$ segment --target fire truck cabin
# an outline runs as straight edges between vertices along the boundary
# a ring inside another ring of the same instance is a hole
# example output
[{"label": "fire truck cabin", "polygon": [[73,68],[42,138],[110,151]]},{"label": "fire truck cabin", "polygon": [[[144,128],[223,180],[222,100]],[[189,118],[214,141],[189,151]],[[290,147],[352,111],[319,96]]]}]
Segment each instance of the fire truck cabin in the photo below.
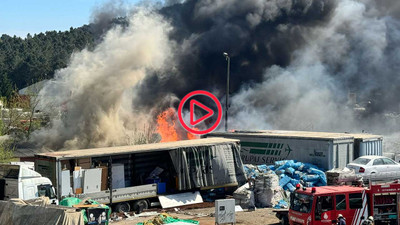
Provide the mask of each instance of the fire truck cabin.
[{"label": "fire truck cabin", "polygon": [[306,224],[336,224],[338,215],[341,213],[346,220],[346,224],[357,225],[361,224],[363,220],[372,215],[374,218],[375,225],[385,224],[392,225],[400,225],[399,217],[400,213],[400,183],[395,183],[376,184],[372,185],[368,188],[351,186],[330,186],[307,188],[302,189],[298,188],[291,196],[291,202],[289,212],[289,222],[291,225]]}]

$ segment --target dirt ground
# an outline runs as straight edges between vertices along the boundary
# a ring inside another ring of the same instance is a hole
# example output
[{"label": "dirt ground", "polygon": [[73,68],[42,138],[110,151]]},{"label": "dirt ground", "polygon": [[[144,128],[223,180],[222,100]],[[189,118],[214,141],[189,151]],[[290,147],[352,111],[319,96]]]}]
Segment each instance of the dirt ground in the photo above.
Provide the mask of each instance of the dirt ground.
[{"label": "dirt ground", "polygon": [[[275,225],[279,224],[279,220],[275,216],[271,208],[264,208],[262,209],[257,209],[254,211],[250,211],[236,212],[236,224],[245,225],[243,224],[250,225],[257,224],[269,225],[275,224]],[[199,221],[201,225],[215,225],[215,218],[213,215],[215,210],[214,207],[205,207],[207,208],[187,209],[182,209],[177,212],[172,211],[167,213],[172,216],[181,219],[190,219]],[[132,217],[129,219],[124,218],[123,220],[119,221],[112,222],[111,224],[116,225],[133,225],[139,222],[143,222],[150,219],[155,218],[154,214],[153,216],[143,217]]]}]

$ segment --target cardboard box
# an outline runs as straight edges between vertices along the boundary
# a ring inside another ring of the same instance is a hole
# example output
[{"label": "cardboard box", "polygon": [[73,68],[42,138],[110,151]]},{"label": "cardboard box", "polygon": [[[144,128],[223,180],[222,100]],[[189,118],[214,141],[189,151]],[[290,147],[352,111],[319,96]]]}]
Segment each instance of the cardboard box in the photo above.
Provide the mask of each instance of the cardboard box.
[{"label": "cardboard box", "polygon": [[97,168],[101,168],[102,170],[101,188],[101,191],[109,189],[108,188],[108,167],[106,166],[100,166]]},{"label": "cardboard box", "polygon": [[75,190],[75,194],[82,194],[83,190],[82,192],[82,188],[76,188]]},{"label": "cardboard box", "polygon": [[90,169],[91,167],[91,158],[80,158],[82,159],[78,159],[77,162],[78,166],[79,166],[83,169]]}]

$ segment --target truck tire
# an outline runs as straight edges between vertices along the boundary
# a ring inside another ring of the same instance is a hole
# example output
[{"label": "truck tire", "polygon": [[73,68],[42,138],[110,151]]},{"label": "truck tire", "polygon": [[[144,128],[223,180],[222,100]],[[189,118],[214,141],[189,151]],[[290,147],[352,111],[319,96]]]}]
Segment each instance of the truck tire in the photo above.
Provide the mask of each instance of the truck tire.
[{"label": "truck tire", "polygon": [[130,204],[126,202],[120,202],[122,203],[118,203],[115,207],[115,211],[121,213],[125,212],[129,212],[130,210]]},{"label": "truck tire", "polygon": [[288,217],[286,216],[281,216],[280,220],[280,224],[284,225],[288,225],[289,224]]},{"label": "truck tire", "polygon": [[147,200],[138,200],[133,203],[133,211],[138,214],[140,213],[144,210],[149,208],[149,204]]}]

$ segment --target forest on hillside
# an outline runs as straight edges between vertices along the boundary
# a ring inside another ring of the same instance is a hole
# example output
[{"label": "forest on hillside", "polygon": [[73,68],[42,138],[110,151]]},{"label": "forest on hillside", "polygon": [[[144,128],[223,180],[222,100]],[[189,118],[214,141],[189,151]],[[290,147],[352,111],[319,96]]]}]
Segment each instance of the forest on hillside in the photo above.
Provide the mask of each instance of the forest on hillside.
[{"label": "forest on hillside", "polygon": [[0,96],[5,97],[9,99],[15,91],[23,88],[39,81],[52,78],[56,70],[66,67],[71,54],[75,51],[80,51],[86,47],[90,49],[94,47],[95,37],[93,30],[88,24],[78,28],[71,28],[65,32],[57,31],[49,31],[33,35],[29,34],[24,38],[3,34],[0,38]]}]

